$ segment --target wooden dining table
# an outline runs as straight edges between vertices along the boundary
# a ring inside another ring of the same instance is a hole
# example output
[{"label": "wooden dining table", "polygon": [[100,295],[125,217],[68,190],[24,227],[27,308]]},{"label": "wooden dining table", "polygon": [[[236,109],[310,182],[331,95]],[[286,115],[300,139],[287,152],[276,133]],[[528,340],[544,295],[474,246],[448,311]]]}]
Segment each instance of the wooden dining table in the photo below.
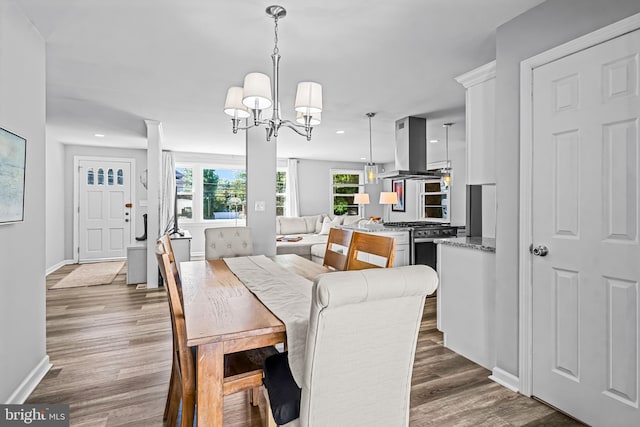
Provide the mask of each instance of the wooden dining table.
[{"label": "wooden dining table", "polygon": [[[274,345],[286,342],[286,329],[284,324],[236,277],[223,260],[200,260],[180,263],[188,346],[197,346],[197,421],[199,426],[223,427],[223,405],[224,395],[234,390],[224,390],[224,354]],[[320,274],[329,272],[324,266],[293,254],[270,256],[275,263],[296,274],[311,280]]]}]

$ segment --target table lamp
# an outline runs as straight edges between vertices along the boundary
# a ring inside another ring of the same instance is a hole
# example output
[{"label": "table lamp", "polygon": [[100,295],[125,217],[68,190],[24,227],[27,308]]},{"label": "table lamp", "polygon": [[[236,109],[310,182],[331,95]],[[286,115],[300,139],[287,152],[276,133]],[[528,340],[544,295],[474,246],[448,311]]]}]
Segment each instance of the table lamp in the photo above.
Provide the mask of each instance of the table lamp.
[{"label": "table lamp", "polygon": [[388,205],[398,204],[398,194],[395,192],[381,192],[380,195],[379,203],[387,206],[385,206],[385,221],[389,220],[389,215],[388,210],[390,209]]}]

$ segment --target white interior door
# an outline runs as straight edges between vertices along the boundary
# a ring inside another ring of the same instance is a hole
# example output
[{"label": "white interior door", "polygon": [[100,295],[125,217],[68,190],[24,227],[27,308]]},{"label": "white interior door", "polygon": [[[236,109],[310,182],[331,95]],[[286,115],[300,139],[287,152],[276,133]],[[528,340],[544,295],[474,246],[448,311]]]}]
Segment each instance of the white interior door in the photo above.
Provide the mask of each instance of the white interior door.
[{"label": "white interior door", "polygon": [[532,267],[533,322],[532,387],[534,395],[590,424],[600,426],[640,426],[639,395],[639,310],[640,248],[638,242],[639,204],[639,171],[638,123],[640,115],[640,101],[638,95],[640,40],[639,30],[536,68],[533,73],[533,247],[547,246],[547,256],[533,256]]},{"label": "white interior door", "polygon": [[132,203],[131,196],[131,163],[126,161],[115,161],[96,159],[78,161],[78,226],[78,249],[80,261],[116,259],[126,257],[126,248],[131,242],[132,225],[131,212]]}]

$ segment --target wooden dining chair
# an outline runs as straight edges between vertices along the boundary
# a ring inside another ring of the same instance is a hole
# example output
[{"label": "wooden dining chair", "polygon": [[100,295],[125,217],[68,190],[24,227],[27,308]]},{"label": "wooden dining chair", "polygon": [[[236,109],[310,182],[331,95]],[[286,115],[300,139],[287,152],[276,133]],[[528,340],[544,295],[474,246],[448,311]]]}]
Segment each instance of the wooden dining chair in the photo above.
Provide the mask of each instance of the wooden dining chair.
[{"label": "wooden dining chair", "polygon": [[348,248],[349,248],[353,232],[350,230],[335,228],[330,228],[326,247],[324,255],[323,266],[327,267],[332,270],[338,271],[342,271],[346,269]]},{"label": "wooden dining chair", "polygon": [[385,236],[366,233],[354,232],[352,237],[347,256],[346,270],[358,270],[383,267],[387,268],[393,266],[393,263],[396,243],[394,238]]},{"label": "wooden dining chair", "polygon": [[[192,427],[195,414],[196,396],[196,376],[195,347],[188,347],[187,340],[184,307],[176,278],[180,274],[172,267],[169,255],[162,243],[158,241],[156,255],[161,274],[166,284],[168,292],[173,336],[173,363],[174,367],[170,381],[166,411],[167,426],[175,426],[180,401],[182,401],[182,412],[181,427]],[[266,358],[278,352],[273,346],[259,349],[243,351],[225,355],[224,366],[224,382],[223,391],[224,395],[247,390],[251,391],[250,399],[253,405],[258,405],[259,390],[262,385],[262,366]]]}]

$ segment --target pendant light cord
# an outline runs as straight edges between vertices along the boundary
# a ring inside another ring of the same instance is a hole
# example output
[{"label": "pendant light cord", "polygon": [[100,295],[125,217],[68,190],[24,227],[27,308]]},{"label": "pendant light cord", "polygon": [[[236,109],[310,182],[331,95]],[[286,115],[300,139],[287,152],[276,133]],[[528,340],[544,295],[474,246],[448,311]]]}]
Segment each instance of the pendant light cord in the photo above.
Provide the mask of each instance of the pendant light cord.
[{"label": "pendant light cord", "polygon": [[375,113],[371,112],[366,114],[369,120],[369,140],[370,152],[369,163],[373,165],[372,154],[372,128],[371,119],[377,114]]},{"label": "pendant light cord", "polygon": [[274,26],[274,46],[273,53],[274,55],[278,55],[279,54],[278,41],[278,18],[276,15],[274,18],[275,25]]}]

